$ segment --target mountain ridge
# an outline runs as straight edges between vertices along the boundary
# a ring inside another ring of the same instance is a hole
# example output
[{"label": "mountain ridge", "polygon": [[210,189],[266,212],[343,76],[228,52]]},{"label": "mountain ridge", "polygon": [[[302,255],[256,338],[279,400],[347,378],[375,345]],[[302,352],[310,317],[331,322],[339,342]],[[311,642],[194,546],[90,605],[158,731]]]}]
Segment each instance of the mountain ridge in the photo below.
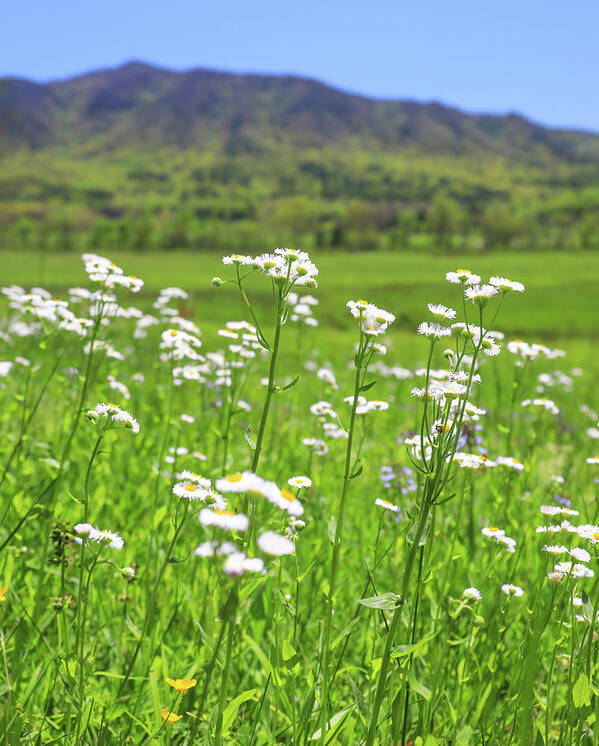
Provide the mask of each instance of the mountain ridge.
[{"label": "mountain ridge", "polygon": [[475,114],[434,101],[378,99],[341,90],[317,80],[291,75],[268,75],[253,73],[233,73],[201,68],[178,72],[134,60],[119,66],[99,70],[44,84],[17,77],[0,78],[0,152],[17,148],[80,147],[93,140],[98,152],[130,147],[223,148],[227,153],[234,149],[264,151],[283,143],[296,148],[356,145],[362,148],[378,150],[413,148],[437,154],[488,154],[538,163],[555,159],[572,163],[599,162],[599,135],[581,130],[544,127],[519,114]]}]

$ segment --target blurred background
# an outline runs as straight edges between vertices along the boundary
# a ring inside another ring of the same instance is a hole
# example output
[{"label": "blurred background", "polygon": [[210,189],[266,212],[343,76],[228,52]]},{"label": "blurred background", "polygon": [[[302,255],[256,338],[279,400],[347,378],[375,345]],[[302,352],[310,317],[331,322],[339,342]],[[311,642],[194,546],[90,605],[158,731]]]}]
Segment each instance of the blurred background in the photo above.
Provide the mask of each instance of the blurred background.
[{"label": "blurred background", "polygon": [[4,5],[0,35],[0,249],[52,253],[122,250],[143,253],[183,250],[189,252],[258,251],[284,244],[319,251],[481,254],[499,250],[514,252],[596,252],[599,245],[599,5],[591,0],[573,3],[508,0],[502,3],[316,2],[224,2],[109,0],[98,3],[34,1]]}]

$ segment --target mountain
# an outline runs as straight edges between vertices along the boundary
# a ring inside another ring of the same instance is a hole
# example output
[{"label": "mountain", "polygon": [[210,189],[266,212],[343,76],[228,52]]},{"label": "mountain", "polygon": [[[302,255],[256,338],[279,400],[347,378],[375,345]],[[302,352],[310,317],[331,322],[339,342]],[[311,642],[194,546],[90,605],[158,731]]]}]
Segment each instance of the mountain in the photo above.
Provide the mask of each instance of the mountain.
[{"label": "mountain", "polygon": [[176,248],[260,250],[270,244],[352,249],[461,246],[477,250],[486,246],[599,246],[599,134],[542,127],[514,113],[503,116],[471,114],[437,103],[374,100],[335,89],[322,83],[293,76],[243,75],[204,70],[174,72],[134,61],[123,66],[44,84],[13,78],[0,79],[0,246],[63,249]]},{"label": "mountain", "polygon": [[19,147],[38,149],[50,147],[91,148],[95,154],[127,148],[142,149],[162,147],[191,148],[223,147],[226,153],[265,151],[282,144],[295,148],[354,147],[371,150],[415,149],[435,154],[461,155],[466,154],[494,155],[525,162],[534,161],[599,162],[599,135],[541,127],[516,114],[501,116],[470,114],[436,103],[375,100],[337,90],[322,83],[294,76],[242,75],[199,69],[177,73],[134,61],[117,68],[98,71],[62,81],[42,84],[15,78],[0,79],[0,152],[9,152]]}]

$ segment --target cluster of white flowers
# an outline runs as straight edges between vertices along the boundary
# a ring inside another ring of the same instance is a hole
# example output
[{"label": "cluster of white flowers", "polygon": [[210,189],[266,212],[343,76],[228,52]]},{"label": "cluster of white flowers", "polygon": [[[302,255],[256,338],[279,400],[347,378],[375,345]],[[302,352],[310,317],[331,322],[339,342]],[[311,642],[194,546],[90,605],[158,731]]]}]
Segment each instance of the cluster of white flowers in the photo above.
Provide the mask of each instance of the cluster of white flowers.
[{"label": "cluster of white flowers", "polygon": [[521,402],[521,407],[536,407],[544,410],[549,413],[553,415],[558,415],[560,411],[553,400],[543,397],[532,399],[526,399]]},{"label": "cluster of white flowers", "polygon": [[390,325],[395,319],[394,315],[365,300],[349,301],[346,304],[354,318],[358,319],[361,331],[366,335],[371,336],[379,336],[385,333]]},{"label": "cluster of white flowers", "polygon": [[[276,248],[273,253],[266,253],[253,257],[247,255],[233,254],[223,257],[223,264],[228,265],[236,265],[240,268],[246,267],[260,270],[264,275],[276,282],[288,283],[290,288],[294,286],[306,286],[316,288],[317,284],[318,269],[311,260],[307,252],[289,248]],[[222,284],[221,278],[214,278],[213,285]]]},{"label": "cluster of white flowers", "polygon": [[[324,433],[325,437],[333,439],[348,438],[348,432],[341,425],[337,414],[328,401],[321,400],[310,406],[310,412],[319,419]],[[315,439],[307,439],[303,441],[305,445],[310,445],[305,441]]]},{"label": "cluster of white flowers", "polygon": [[287,297],[286,301],[289,308],[289,318],[291,322],[303,323],[304,325],[314,327],[318,326],[318,321],[313,315],[313,309],[320,301],[311,295],[300,296],[294,292],[290,292]]},{"label": "cluster of white flowers", "polygon": [[203,345],[198,337],[187,332],[172,328],[162,332],[161,337],[160,349],[165,351],[160,359],[167,360],[171,359],[176,360],[188,359],[196,361],[203,361],[204,358],[197,350]]},{"label": "cluster of white flowers", "polygon": [[109,546],[110,548],[119,550],[123,548],[124,542],[118,533],[105,529],[101,530],[88,523],[79,523],[74,526],[74,533],[78,535],[74,537],[76,542],[81,544],[84,539]]},{"label": "cluster of white flowers", "polygon": [[507,552],[512,554],[515,552],[516,542],[514,539],[506,535],[505,530],[494,527],[484,527],[481,532],[485,536],[492,539],[497,543],[504,544]]},{"label": "cluster of white flowers", "polygon": [[143,286],[143,282],[140,278],[130,275],[124,275],[123,270],[115,264],[110,259],[91,253],[87,253],[82,255],[86,273],[88,274],[90,280],[107,288],[123,287],[135,292],[139,292]]},{"label": "cluster of white flowers", "polygon": [[[49,292],[42,288],[33,288],[28,292],[16,285],[1,288],[1,293],[8,298],[10,308],[24,315],[32,316],[44,323],[51,324],[61,330],[74,333],[81,337],[85,337],[93,323],[91,319],[77,317],[68,307],[68,301],[53,298]],[[20,327],[21,336],[27,336],[35,331],[37,327],[25,328]]]},{"label": "cluster of white flowers", "polygon": [[108,375],[107,378],[110,388],[117,391],[127,400],[131,398],[131,395],[128,387],[124,383],[120,382],[112,375]]},{"label": "cluster of white flowers", "polygon": [[317,372],[317,377],[326,384],[330,385],[333,390],[338,390],[338,386],[336,377],[333,371],[329,368],[320,368]]},{"label": "cluster of white flowers", "polygon": [[327,454],[329,450],[325,440],[308,437],[302,440],[303,445],[309,448],[314,454],[319,456],[323,456]]},{"label": "cluster of white flowers", "polygon": [[113,404],[98,403],[94,408],[87,411],[87,417],[88,421],[93,422],[102,431],[117,428],[121,426],[132,431],[135,435],[140,432],[140,426],[138,421],[128,412]]},{"label": "cluster of white flowers", "polygon": [[453,284],[461,284],[464,289],[465,298],[482,306],[486,304],[489,299],[495,296],[499,293],[504,294],[508,292],[523,292],[525,288],[523,284],[519,282],[510,280],[504,277],[494,276],[489,279],[488,283],[481,283],[481,277],[466,269],[459,269],[454,272],[450,272],[446,273],[446,280]]},{"label": "cluster of white flowers", "polygon": [[507,348],[508,352],[519,357],[522,362],[537,360],[542,355],[549,360],[560,358],[565,356],[565,351],[560,349],[552,349],[543,344],[534,343],[530,344],[522,340],[518,339],[507,342]]},{"label": "cluster of white flowers", "polygon": [[226,500],[219,492],[213,489],[211,480],[186,468],[177,477],[181,480],[173,486],[172,491],[177,497],[191,501],[199,501],[213,505],[218,510],[226,510]]},{"label": "cluster of white flowers", "polygon": [[461,468],[475,470],[493,468],[497,466],[496,462],[491,460],[486,456],[482,454],[477,454],[461,452],[456,452],[453,457],[453,459]]},{"label": "cluster of white flowers", "polygon": [[262,497],[290,515],[298,517],[302,515],[304,511],[302,504],[293,493],[286,489],[280,489],[274,482],[266,480],[249,471],[231,474],[216,480],[216,490],[222,493],[241,493],[248,494],[254,497]]},{"label": "cluster of white flowers", "polygon": [[502,466],[513,470],[517,472],[522,472],[524,469],[524,465],[518,460],[512,457],[500,456],[494,459],[497,466]]},{"label": "cluster of white flowers", "polygon": [[[358,395],[356,405],[356,414],[360,415],[369,413],[375,411],[385,411],[389,409],[389,403],[382,400],[368,400],[362,395]],[[354,404],[354,395],[349,395],[351,396],[344,397],[343,401],[351,406]]]}]

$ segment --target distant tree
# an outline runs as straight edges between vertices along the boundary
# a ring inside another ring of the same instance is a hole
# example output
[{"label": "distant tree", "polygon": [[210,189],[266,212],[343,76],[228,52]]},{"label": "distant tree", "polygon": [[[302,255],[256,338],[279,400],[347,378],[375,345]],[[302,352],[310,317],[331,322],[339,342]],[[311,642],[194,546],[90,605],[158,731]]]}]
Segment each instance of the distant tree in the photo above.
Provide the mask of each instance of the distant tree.
[{"label": "distant tree", "polygon": [[578,238],[579,244],[581,248],[586,249],[596,247],[599,243],[599,215],[592,213],[587,213],[582,217],[577,226]]},{"label": "distant tree", "polygon": [[133,219],[132,224],[132,232],[130,245],[133,250],[140,252],[149,250],[152,246],[154,242],[155,228],[152,218],[148,214],[144,213]]},{"label": "distant tree", "polygon": [[515,215],[512,209],[504,203],[500,202],[493,202],[485,209],[480,222],[480,226],[486,245],[493,248],[501,246],[508,246],[516,239],[522,236],[525,231],[525,227],[521,219]]},{"label": "distant tree", "polygon": [[12,226],[11,234],[11,241],[18,249],[27,249],[32,247],[35,234],[35,223],[27,217],[19,217]]},{"label": "distant tree", "polygon": [[426,216],[426,220],[427,230],[435,236],[442,247],[449,248],[453,236],[460,231],[463,220],[463,212],[459,204],[453,199],[442,193],[437,193],[433,199],[428,209]]}]

